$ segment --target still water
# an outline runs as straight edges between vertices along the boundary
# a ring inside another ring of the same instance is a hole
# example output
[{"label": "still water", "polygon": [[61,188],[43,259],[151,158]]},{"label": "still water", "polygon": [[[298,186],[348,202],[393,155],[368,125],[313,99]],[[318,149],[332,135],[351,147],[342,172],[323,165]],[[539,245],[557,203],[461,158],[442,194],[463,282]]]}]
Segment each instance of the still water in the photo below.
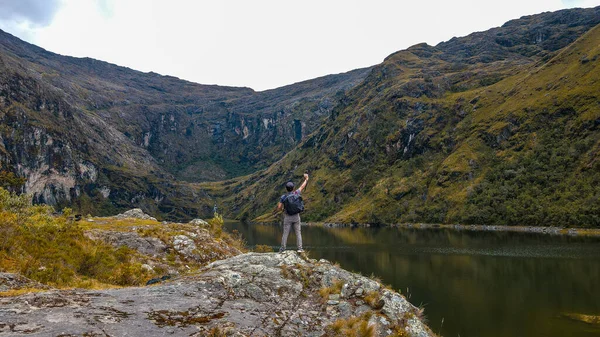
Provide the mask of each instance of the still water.
[{"label": "still water", "polygon": [[[600,315],[600,238],[571,237],[521,233],[455,231],[443,229],[341,228],[302,227],[304,247],[312,258],[323,258],[340,264],[343,268],[366,275],[374,275],[406,296],[414,304],[424,306],[428,324],[433,331],[447,337],[533,337],[600,336],[600,327],[568,318],[564,314]],[[278,249],[282,230],[278,225],[250,225],[238,223],[227,223],[228,230],[237,230],[243,235],[249,247],[259,244],[272,246],[274,250]],[[295,236],[290,234],[288,249],[295,249]]]}]

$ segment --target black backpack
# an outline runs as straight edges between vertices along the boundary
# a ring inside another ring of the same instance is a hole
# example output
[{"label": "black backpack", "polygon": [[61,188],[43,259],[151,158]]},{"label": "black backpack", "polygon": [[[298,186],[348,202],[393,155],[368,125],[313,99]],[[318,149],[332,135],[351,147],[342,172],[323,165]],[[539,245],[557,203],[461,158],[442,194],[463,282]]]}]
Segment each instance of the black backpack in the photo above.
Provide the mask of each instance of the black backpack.
[{"label": "black backpack", "polygon": [[289,193],[283,202],[284,208],[287,214],[290,215],[294,215],[300,213],[304,211],[304,204],[301,195],[300,195],[296,193]]}]

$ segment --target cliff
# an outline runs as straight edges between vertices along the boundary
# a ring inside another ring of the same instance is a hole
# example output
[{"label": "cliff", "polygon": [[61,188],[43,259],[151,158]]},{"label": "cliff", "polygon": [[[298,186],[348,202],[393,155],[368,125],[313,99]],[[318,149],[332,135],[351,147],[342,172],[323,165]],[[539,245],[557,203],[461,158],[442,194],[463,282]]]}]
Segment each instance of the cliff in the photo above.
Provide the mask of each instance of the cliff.
[{"label": "cliff", "polygon": [[[187,219],[209,214],[213,200],[188,182],[220,180],[250,173],[267,166],[281,157],[309,135],[337,104],[337,97],[356,85],[369,73],[369,68],[310,80],[263,92],[256,92],[251,89],[196,84],[168,76],[141,72],[96,60],[58,55],[22,41],[0,30],[0,179],[0,185],[32,194],[36,202],[49,204],[61,208],[68,205],[84,213],[108,215],[137,206],[150,213],[171,219]],[[27,182],[21,187],[15,179],[5,179],[10,173]]]},{"label": "cliff", "polygon": [[288,179],[299,180],[305,170],[311,171],[311,179],[305,195],[307,211],[303,219],[311,221],[382,224],[422,222],[454,224],[599,227],[600,223],[599,192],[600,100],[598,82],[600,75],[600,7],[589,9],[573,9],[524,17],[493,29],[450,40],[435,46],[420,44],[390,55],[382,64],[376,66],[362,83],[348,93],[326,122],[301,144],[267,169],[250,176],[221,183],[203,184],[209,193],[222,196],[230,211],[242,219],[270,220],[268,214]]}]

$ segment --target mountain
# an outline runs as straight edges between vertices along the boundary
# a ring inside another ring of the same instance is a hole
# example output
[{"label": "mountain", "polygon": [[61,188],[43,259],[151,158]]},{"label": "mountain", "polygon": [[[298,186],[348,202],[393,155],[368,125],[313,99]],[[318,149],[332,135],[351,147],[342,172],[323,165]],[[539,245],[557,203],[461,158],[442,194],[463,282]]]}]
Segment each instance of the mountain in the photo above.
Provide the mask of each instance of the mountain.
[{"label": "mountain", "polygon": [[380,223],[411,222],[598,226],[600,222],[598,179],[598,43],[600,8],[574,9],[523,17],[492,29],[431,46],[422,43],[392,54],[377,66],[319,78],[268,91],[197,84],[152,73],[144,73],[91,59],[60,56],[0,32],[0,186],[32,194],[35,201],[62,207],[69,206],[84,214],[111,214],[137,206],[151,214],[174,220],[208,215],[216,202],[226,213],[245,219],[269,220],[268,213],[282,192],[283,184],[309,170],[312,177],[308,187],[306,220]]},{"label": "mountain", "polygon": [[365,78],[371,68],[355,70],[345,74],[331,75],[263,92],[256,92],[251,89],[196,84],[172,77],[140,72],[93,59],[61,56],[27,43],[0,30],[0,182],[2,186],[32,194],[36,202],[48,203],[58,207],[71,206],[84,213],[110,214],[133,207],[142,207],[148,212],[172,218],[188,218],[209,212],[213,200],[185,181],[220,180],[254,172],[279,159],[319,126],[322,116],[328,116],[337,103],[336,98]]},{"label": "mountain", "polygon": [[272,220],[268,213],[283,192],[283,185],[289,178],[298,180],[306,169],[312,176],[305,194],[307,210],[302,219],[339,222],[380,223],[414,222],[523,225],[596,226],[600,225],[600,60],[600,7],[591,9],[574,9],[523,17],[492,29],[431,46],[420,44],[391,55],[373,69],[364,81],[345,95],[324,124],[292,151],[264,171],[224,182],[200,184],[208,193],[222,198],[228,210],[242,219]]}]

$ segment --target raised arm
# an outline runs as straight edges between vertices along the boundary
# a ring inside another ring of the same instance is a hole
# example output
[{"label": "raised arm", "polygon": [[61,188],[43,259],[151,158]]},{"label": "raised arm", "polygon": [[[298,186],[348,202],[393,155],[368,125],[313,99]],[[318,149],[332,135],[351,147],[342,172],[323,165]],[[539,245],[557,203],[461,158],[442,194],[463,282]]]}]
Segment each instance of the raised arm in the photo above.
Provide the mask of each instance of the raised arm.
[{"label": "raised arm", "polygon": [[300,186],[298,190],[300,191],[298,192],[302,192],[305,188],[307,184],[309,177],[307,173],[305,173],[304,176],[305,179],[301,186]]}]

